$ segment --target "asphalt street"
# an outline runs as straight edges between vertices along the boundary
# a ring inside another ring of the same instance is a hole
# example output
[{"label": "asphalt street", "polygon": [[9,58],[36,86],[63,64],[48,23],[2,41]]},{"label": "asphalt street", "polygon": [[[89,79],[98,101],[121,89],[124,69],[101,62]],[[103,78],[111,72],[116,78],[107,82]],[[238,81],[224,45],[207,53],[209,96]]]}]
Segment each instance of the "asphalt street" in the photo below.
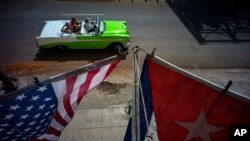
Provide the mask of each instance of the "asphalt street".
[{"label": "asphalt street", "polygon": [[[71,17],[64,14],[104,14],[100,19],[117,20],[124,20],[128,22],[128,27],[130,35],[130,47],[138,46],[151,52],[156,47],[156,55],[168,61],[197,75],[223,86],[230,80],[233,80],[233,84],[232,89],[245,95],[250,96],[250,42],[230,43],[211,43],[199,44],[188,30],[164,0],[159,0],[159,4],[152,0],[148,0],[148,3],[144,3],[144,0],[134,0],[134,4],[129,0],[102,0],[72,0],[28,0],[24,1],[16,0],[10,0],[7,2],[0,1],[0,68],[9,74],[20,78],[28,84],[32,82],[32,76],[36,75],[41,78],[45,78],[77,67],[87,63],[113,55],[113,53],[107,50],[82,50],[63,52],[40,52],[36,46],[35,37],[39,35],[43,27],[43,22],[49,20],[57,20],[70,19]],[[133,72],[132,73],[133,59],[132,52],[130,52],[126,60],[121,62],[117,69],[111,74],[107,81],[112,82],[102,84],[102,86],[94,90],[92,95],[87,95],[84,103],[79,107],[75,118],[65,131],[60,139],[61,141],[76,140],[122,140],[126,127],[128,118],[123,110],[127,102],[131,100]],[[142,64],[145,53],[140,52],[140,61]],[[83,20],[85,16],[79,16],[75,16],[79,20]],[[111,90],[100,89],[104,87]],[[103,90],[105,94],[100,94]],[[83,122],[86,124],[78,124]]]},{"label": "asphalt street", "polygon": [[[202,45],[198,44],[194,38],[165,2],[161,1],[157,4],[152,0],[145,4],[142,0],[138,0],[133,2],[126,0],[122,0],[120,3],[116,1],[100,2],[91,2],[72,1],[49,0],[41,1],[29,0],[24,2],[15,0],[11,0],[7,3],[1,3],[0,24],[0,39],[1,43],[0,54],[0,65],[6,65],[24,63],[38,61],[58,61],[62,60],[66,61],[70,60],[87,61],[95,59],[98,59],[107,54],[106,52],[95,51],[91,53],[83,51],[77,54],[72,53],[62,56],[51,53],[39,53],[34,38],[39,35],[42,29],[44,21],[51,20],[70,19],[72,16],[64,16],[64,14],[105,14],[100,18],[104,19],[119,20],[124,20],[128,21],[128,26],[131,37],[131,47],[137,45],[149,51],[155,48],[157,49],[156,54],[170,62],[182,67],[220,68],[240,68],[238,67],[248,68],[250,65],[249,53],[250,55],[249,43],[210,43]],[[85,16],[74,16],[79,20],[83,20]],[[101,56],[99,57],[93,58],[93,56]],[[125,64],[130,64],[130,60]]]}]

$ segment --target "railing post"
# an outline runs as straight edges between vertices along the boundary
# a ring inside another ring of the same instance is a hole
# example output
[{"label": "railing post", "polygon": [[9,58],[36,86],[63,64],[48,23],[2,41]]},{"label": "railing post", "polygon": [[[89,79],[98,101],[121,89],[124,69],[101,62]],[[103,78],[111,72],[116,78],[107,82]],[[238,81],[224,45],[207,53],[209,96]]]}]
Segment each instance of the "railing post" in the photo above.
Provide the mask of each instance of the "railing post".
[{"label": "railing post", "polygon": [[9,78],[0,70],[0,79],[3,83],[5,88],[5,93],[7,93],[13,91],[17,89],[17,86],[13,84]]}]

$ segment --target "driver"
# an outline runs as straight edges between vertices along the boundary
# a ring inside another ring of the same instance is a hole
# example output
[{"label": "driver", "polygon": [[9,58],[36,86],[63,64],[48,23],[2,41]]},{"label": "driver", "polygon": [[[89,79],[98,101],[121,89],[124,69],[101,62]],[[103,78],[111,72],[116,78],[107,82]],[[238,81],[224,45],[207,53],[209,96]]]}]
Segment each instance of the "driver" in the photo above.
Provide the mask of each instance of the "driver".
[{"label": "driver", "polygon": [[85,17],[85,20],[84,27],[88,33],[90,32],[94,32],[96,27],[96,26],[90,23],[90,18],[89,17]]}]

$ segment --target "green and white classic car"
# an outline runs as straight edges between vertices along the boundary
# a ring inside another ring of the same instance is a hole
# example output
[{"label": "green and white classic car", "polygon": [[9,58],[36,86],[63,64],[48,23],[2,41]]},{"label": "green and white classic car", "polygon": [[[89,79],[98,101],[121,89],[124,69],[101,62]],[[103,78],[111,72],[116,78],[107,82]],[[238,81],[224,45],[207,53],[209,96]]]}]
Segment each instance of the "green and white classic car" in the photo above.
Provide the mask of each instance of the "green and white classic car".
[{"label": "green and white classic car", "polygon": [[68,20],[45,21],[45,24],[41,33],[39,37],[36,37],[37,44],[39,48],[44,49],[48,48],[69,49],[103,49],[110,48],[115,50],[119,52],[128,50],[129,44],[129,34],[126,21],[99,20],[99,16],[91,22],[95,28],[93,32],[88,32],[85,26],[85,20],[79,22],[79,32],[76,33],[72,32],[64,32],[63,28],[65,28],[65,24],[69,22]]}]

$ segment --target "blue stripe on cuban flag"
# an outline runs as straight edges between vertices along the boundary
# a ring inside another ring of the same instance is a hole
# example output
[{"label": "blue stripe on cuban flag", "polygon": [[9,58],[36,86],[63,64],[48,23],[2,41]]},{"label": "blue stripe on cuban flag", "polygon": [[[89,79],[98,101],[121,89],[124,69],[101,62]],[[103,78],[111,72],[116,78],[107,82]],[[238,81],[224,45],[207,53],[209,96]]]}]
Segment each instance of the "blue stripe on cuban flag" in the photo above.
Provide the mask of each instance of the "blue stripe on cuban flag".
[{"label": "blue stripe on cuban flag", "polygon": [[48,83],[48,85],[43,86],[18,96],[15,98],[0,104],[0,139],[4,141],[18,141],[27,140],[30,138],[38,137],[45,133],[45,132],[52,120],[58,104],[57,98],[54,92],[52,85]]},{"label": "blue stripe on cuban flag", "polygon": [[[151,90],[149,74],[148,65],[147,59],[145,59],[142,71],[140,80],[141,84],[142,92],[142,94],[140,90],[140,104],[139,102],[140,108],[140,137],[141,141],[143,141],[147,138],[148,134],[147,135],[148,131],[147,125],[146,118],[147,115],[147,119],[149,123],[150,123],[152,116],[153,112],[153,108],[151,94]],[[144,105],[143,103],[143,99],[141,98],[144,98]]]},{"label": "blue stripe on cuban flag", "polygon": [[131,117],[130,117],[127,128],[124,139],[124,141],[131,141],[132,134],[130,133],[132,133],[131,129],[132,131],[132,127],[131,123],[132,125],[131,121]]},{"label": "blue stripe on cuban flag", "polygon": [[[153,111],[153,107],[151,95],[151,88],[149,75],[148,64],[147,59],[145,59],[142,71],[140,80],[141,84],[142,94],[140,90],[140,109],[139,107],[140,113],[140,139],[141,141],[148,140],[146,141],[151,140],[158,141],[158,136],[157,136],[155,120]],[[124,139],[124,141],[131,141],[131,128],[132,130],[131,118],[130,118],[126,133]],[[149,125],[147,128],[147,124]],[[147,121],[146,119],[147,116]]]}]

